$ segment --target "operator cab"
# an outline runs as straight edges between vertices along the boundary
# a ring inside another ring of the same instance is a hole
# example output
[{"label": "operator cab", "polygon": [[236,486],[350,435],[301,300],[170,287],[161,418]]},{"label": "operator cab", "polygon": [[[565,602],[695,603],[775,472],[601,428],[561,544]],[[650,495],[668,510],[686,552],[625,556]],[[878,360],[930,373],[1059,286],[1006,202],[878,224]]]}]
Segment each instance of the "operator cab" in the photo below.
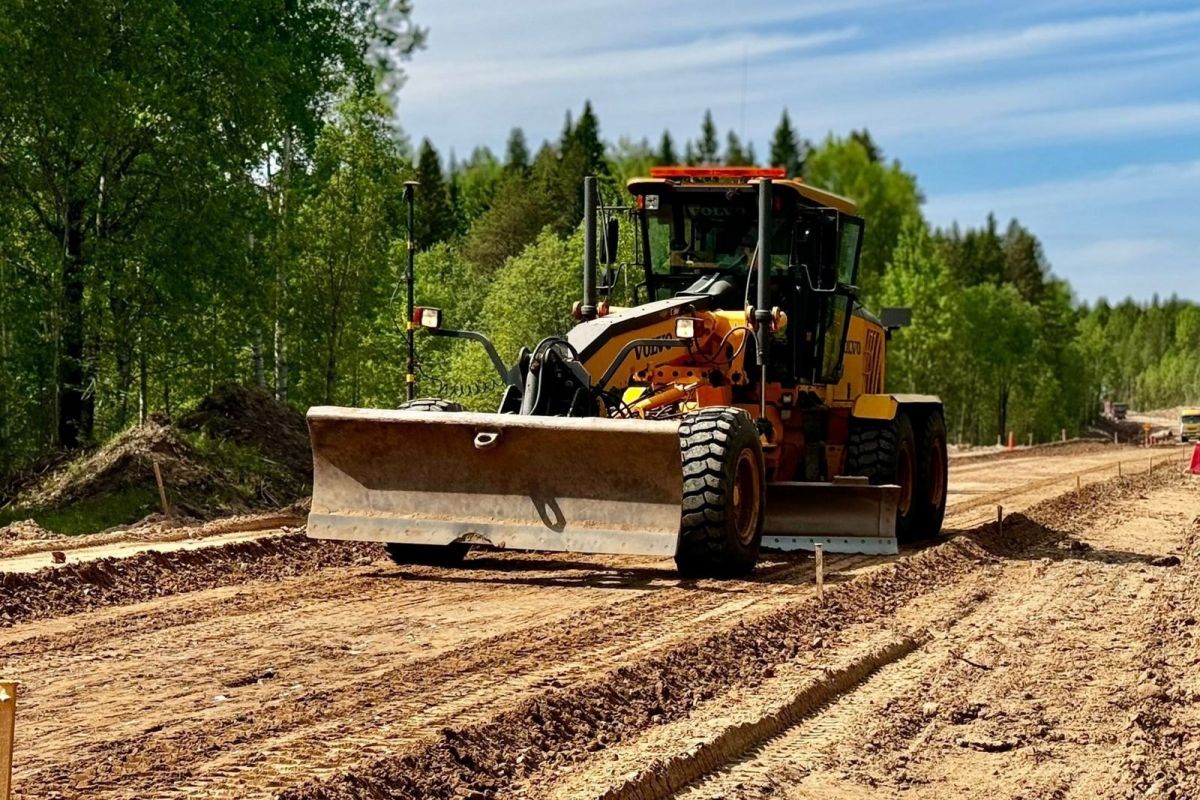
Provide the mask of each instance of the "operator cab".
[{"label": "operator cab", "polygon": [[644,281],[638,288],[645,291],[645,301],[680,296],[707,297],[713,309],[739,310],[752,305],[757,294],[758,184],[761,178],[773,178],[769,252],[771,303],[788,313],[787,332],[775,335],[780,346],[772,348],[769,378],[790,385],[805,383],[835,384],[840,378],[844,343],[855,298],[863,222],[850,201],[787,177],[783,169],[707,167],[652,168],[651,178],[630,180],[628,190],[636,197],[635,218],[639,227]]}]

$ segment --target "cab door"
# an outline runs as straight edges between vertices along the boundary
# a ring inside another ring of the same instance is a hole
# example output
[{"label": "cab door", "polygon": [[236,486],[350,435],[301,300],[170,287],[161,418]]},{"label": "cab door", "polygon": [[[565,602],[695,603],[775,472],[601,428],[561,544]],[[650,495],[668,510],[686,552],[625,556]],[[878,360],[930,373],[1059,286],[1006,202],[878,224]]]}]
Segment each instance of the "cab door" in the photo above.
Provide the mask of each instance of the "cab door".
[{"label": "cab door", "polygon": [[836,384],[841,376],[844,347],[854,300],[857,292],[856,283],[863,228],[862,218],[843,214],[832,208],[802,210],[797,222],[794,276],[797,300],[793,315],[794,325],[793,342],[795,357],[795,373],[799,382],[814,384]]},{"label": "cab door", "polygon": [[863,219],[839,213],[837,218],[834,274],[837,280],[833,291],[826,295],[821,326],[821,360],[818,382],[822,384],[837,384],[841,379],[845,347],[853,303],[857,295],[857,277],[864,225]]}]

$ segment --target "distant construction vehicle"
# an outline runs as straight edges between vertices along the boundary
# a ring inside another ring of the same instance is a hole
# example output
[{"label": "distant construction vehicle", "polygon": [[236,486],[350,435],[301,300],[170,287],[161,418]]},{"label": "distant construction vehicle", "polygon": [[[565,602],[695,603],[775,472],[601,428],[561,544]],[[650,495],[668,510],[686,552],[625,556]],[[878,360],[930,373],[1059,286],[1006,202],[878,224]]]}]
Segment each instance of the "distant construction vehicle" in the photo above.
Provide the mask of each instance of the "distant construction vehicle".
[{"label": "distant construction vehicle", "polygon": [[[822,547],[831,552],[896,553],[898,541],[939,532],[947,503],[947,449],[942,403],[934,396],[885,393],[886,344],[893,329],[908,323],[908,311],[894,308],[877,319],[857,302],[857,276],[864,224],[852,202],[768,168],[672,167],[630,181],[631,206],[598,208],[594,179],[585,179],[585,243],[582,299],[574,309],[578,323],[563,337],[547,337],[506,366],[486,336],[445,328],[441,309],[412,307],[411,324],[433,334],[482,342],[506,387],[497,413],[472,413],[445,399],[414,400],[397,410],[315,407],[307,414],[316,468],[308,535],[317,538],[380,541],[398,563],[459,561],[472,545],[537,550],[671,556],[685,576],[738,576],[752,571],[762,546],[783,549]],[[632,307],[609,305],[622,269],[638,271]],[[620,219],[632,224],[635,258],[615,268]],[[603,247],[604,274],[598,279],[598,237]]]},{"label": "distant construction vehicle", "polygon": [[1200,441],[1200,408],[1182,408],[1180,418],[1180,438],[1182,442],[1196,441]]},{"label": "distant construction vehicle", "polygon": [[1127,418],[1128,406],[1126,403],[1111,401],[1105,401],[1103,413],[1105,417],[1114,421],[1123,421]]}]

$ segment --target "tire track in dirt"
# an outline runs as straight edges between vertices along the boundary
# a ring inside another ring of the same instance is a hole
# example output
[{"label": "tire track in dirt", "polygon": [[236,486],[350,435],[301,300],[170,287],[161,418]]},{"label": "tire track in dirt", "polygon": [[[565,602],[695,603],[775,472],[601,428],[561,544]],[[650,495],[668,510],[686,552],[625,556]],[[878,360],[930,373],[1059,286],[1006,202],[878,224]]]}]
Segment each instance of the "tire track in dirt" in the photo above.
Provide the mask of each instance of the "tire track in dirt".
[{"label": "tire track in dirt", "polygon": [[[819,642],[839,644],[840,634],[853,625],[890,617],[905,604],[978,569],[979,565],[1059,536],[1031,519],[1017,517],[1007,520],[1002,540],[987,528],[866,573],[858,579],[833,587],[822,605],[813,598],[788,604],[698,641],[679,644],[596,679],[579,682],[567,691],[551,690],[485,722],[444,730],[436,741],[390,755],[337,776],[283,791],[279,797],[290,800],[366,797],[383,798],[474,796],[506,796],[517,785],[530,786],[587,760],[596,749],[603,749],[651,727],[685,718],[692,709],[736,687],[759,685],[775,664],[790,661]],[[1067,515],[1082,516],[1077,497],[1041,504],[1036,510],[1041,520],[1052,524]],[[1132,481],[1114,488],[1113,495],[1139,490]]]},{"label": "tire track in dirt", "polygon": [[[1187,454],[1176,451],[1147,453],[1137,448],[1100,445],[1095,452],[1083,452],[1078,463],[1056,453],[1053,458],[1029,459],[1028,472],[1017,482],[1005,486],[1012,479],[1005,469],[1012,469],[1015,464],[994,461],[971,465],[951,472],[950,496],[945,528],[974,527],[994,518],[994,506],[1003,505],[1006,512],[1021,511],[1041,501],[1074,491],[1074,478],[1080,476],[1083,499],[1088,499],[1116,484],[1148,475],[1169,474],[1186,462]],[[958,487],[964,484],[986,487],[978,495]],[[993,482],[1001,488],[992,489]]]},{"label": "tire track in dirt", "polygon": [[501,796],[517,781],[532,779],[535,771],[554,771],[586,759],[599,746],[617,742],[646,727],[685,717],[698,704],[712,699],[733,686],[758,684],[774,665],[794,658],[817,641],[834,644],[848,625],[888,615],[904,603],[952,577],[970,571],[990,554],[965,536],[952,541],[867,573],[863,577],[831,588],[821,606],[813,599],[795,602],[699,640],[683,642],[638,662],[563,690],[551,690],[483,723],[443,731],[437,740],[403,754],[381,758],[352,772],[280,793],[287,800],[363,797],[384,798],[471,796]]},{"label": "tire track in dirt", "polygon": [[[1154,555],[1180,541],[1178,516],[1150,510],[1161,502],[1188,503],[1193,493],[1170,479],[1149,498],[1126,497],[1101,524],[1116,533],[1095,535],[1089,525],[1078,522],[1071,527],[1097,544],[1091,549],[1069,539],[1067,548],[1036,548],[1022,561],[1001,563],[974,581],[987,599],[935,636],[935,642],[911,658],[883,668],[804,723],[677,795],[684,800],[839,797],[902,792],[916,798],[1017,796],[1035,798],[1118,796],[1194,797],[1199,776],[1181,749],[1179,717],[1167,722],[1138,711],[1127,724],[1130,696],[1200,700],[1162,672],[1164,662],[1197,663],[1195,636],[1185,619],[1195,617],[1200,601],[1180,572],[1148,566]],[[1154,529],[1175,534],[1150,536],[1150,554],[1103,550],[1126,534]],[[1160,678],[1140,687],[1133,655],[1140,644],[1155,659],[1147,674]],[[1163,744],[1121,761],[1121,736],[1138,741],[1160,740]],[[1164,643],[1190,644],[1191,659],[1181,659]],[[1135,635],[1142,625],[1162,630],[1165,640]],[[1129,776],[1144,776],[1123,793],[1116,789]],[[1200,719],[1194,704],[1190,724]]]},{"label": "tire track in dirt", "polygon": [[[99,742],[60,768],[52,767],[28,775],[27,785],[53,785],[70,779],[90,792],[165,792],[174,778],[177,786],[200,788],[216,779],[260,784],[288,770],[310,773],[331,761],[330,743],[354,739],[354,731],[390,725],[400,739],[412,739],[444,723],[470,717],[474,708],[486,711],[508,698],[549,686],[560,685],[590,671],[635,658],[640,650],[662,640],[689,636],[695,629],[709,628],[751,606],[765,602],[811,570],[811,561],[773,565],[764,579],[752,582],[705,582],[698,597],[694,588],[664,590],[610,604],[600,613],[582,611],[517,634],[505,634],[471,644],[468,657],[443,654],[420,660],[309,696],[304,702],[267,703],[218,727],[201,725],[165,729],[117,743]],[[830,570],[851,569],[874,560],[860,555],[830,560]],[[623,581],[634,585],[648,581],[645,574],[633,573]],[[405,584],[421,578],[413,574]],[[240,777],[243,772],[258,780]]]},{"label": "tire track in dirt", "polygon": [[1142,681],[1131,709],[1123,742],[1126,754],[1121,765],[1122,783],[1125,797],[1190,798],[1200,796],[1200,741],[1195,733],[1200,727],[1200,626],[1197,621],[1200,616],[1200,516],[1193,520],[1182,552],[1181,568],[1165,580],[1152,609],[1146,615],[1142,649],[1139,655]]},{"label": "tire track in dirt", "polygon": [[902,636],[893,639],[843,664],[828,668],[821,676],[810,681],[775,707],[763,710],[756,719],[730,724],[701,743],[693,745],[684,752],[655,760],[651,765],[600,795],[599,800],[663,800],[694,781],[798,723],[841,694],[851,690],[882,667],[904,658],[921,646],[922,640]]},{"label": "tire track in dirt", "polygon": [[101,551],[108,547],[123,545],[137,545],[148,546],[185,542],[199,543],[206,539],[223,537],[239,533],[256,533],[287,528],[304,527],[307,518],[303,514],[284,511],[279,513],[244,515],[223,518],[197,524],[185,524],[166,521],[137,525],[98,533],[68,536],[58,535],[52,539],[0,543],[0,572],[11,571],[5,564],[21,557],[36,554],[48,554],[54,551],[69,552],[83,550]]}]

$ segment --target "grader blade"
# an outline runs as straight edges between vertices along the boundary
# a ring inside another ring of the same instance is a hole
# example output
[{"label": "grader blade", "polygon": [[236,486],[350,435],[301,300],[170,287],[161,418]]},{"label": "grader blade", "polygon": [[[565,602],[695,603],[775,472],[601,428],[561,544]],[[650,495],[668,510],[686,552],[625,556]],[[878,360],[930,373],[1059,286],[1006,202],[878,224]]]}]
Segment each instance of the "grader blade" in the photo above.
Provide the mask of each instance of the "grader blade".
[{"label": "grader blade", "polygon": [[826,553],[897,554],[896,524],[899,486],[870,486],[865,479],[839,478],[831,482],[786,482],[767,484],[767,515],[764,526],[763,547],[780,550],[812,550],[815,544],[821,544]]},{"label": "grader blade", "polygon": [[674,556],[678,540],[682,494],[681,459],[677,422],[482,414],[316,407],[307,413],[314,458],[314,490],[307,534],[313,538],[439,545],[462,542],[518,549]]}]

